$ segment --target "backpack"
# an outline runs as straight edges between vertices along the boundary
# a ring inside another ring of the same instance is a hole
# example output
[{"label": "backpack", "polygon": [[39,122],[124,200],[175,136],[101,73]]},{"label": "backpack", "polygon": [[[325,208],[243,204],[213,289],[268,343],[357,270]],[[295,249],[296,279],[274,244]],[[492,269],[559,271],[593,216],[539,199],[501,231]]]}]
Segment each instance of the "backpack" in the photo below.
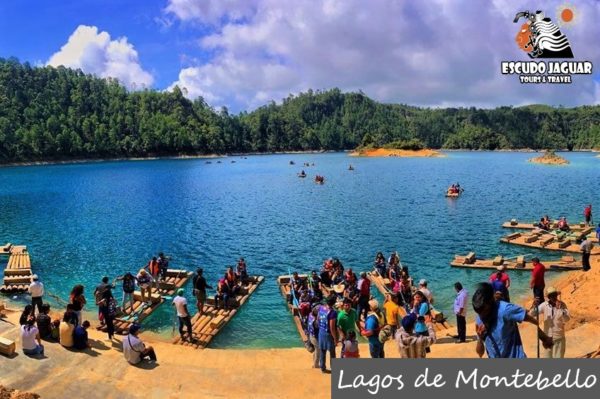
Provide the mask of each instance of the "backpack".
[{"label": "backpack", "polygon": [[380,329],[378,336],[379,341],[383,344],[391,338],[392,334],[392,327],[389,325],[385,325],[384,327]]},{"label": "backpack", "polygon": [[123,291],[126,293],[133,293],[135,290],[135,282],[133,277],[129,277],[125,276],[123,280]]}]

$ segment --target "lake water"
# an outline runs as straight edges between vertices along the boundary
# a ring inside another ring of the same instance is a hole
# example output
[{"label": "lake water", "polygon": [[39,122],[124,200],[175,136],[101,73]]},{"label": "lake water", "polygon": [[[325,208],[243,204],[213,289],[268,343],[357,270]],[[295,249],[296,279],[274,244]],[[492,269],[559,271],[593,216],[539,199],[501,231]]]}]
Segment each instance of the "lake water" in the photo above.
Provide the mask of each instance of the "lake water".
[{"label": "lake water", "polygon": [[[375,253],[381,249],[387,257],[395,249],[415,279],[426,278],[436,298],[436,306],[451,315],[454,281],[460,281],[471,291],[475,283],[486,279],[491,272],[454,269],[448,265],[454,254],[474,251],[480,256],[511,255],[536,252],[499,243],[502,222],[511,218],[534,220],[545,214],[581,221],[584,205],[596,201],[600,159],[591,153],[562,153],[572,164],[564,168],[527,163],[532,154],[513,153],[450,152],[446,158],[351,158],[342,153],[253,156],[222,158],[220,164],[199,159],[133,161],[0,168],[0,241],[28,245],[33,267],[50,292],[65,298],[75,282],[86,285],[88,299],[102,276],[138,270],[154,254],[163,251],[172,256],[171,266],[192,270],[201,265],[210,284],[241,256],[245,256],[251,273],[265,275],[265,281],[211,345],[215,347],[286,347],[300,345],[298,334],[276,284],[276,277],[294,269],[303,272],[318,268],[326,257],[335,256],[354,271],[370,270]],[[172,319],[170,306],[163,306],[144,322],[145,327],[170,337]],[[513,274],[513,295],[526,292],[529,274]],[[443,197],[448,184],[458,181],[466,192],[457,200]],[[317,165],[306,168],[308,179],[296,177],[305,161]],[[326,185],[315,185],[312,179],[316,173],[326,176]],[[557,253],[544,253],[544,258],[557,258]],[[356,170],[346,170],[351,162]]]}]

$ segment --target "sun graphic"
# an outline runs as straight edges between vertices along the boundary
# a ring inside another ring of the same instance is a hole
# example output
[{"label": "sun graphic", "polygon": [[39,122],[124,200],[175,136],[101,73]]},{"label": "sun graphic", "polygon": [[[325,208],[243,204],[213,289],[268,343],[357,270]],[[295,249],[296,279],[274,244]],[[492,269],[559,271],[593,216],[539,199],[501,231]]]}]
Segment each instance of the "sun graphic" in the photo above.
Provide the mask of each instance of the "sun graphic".
[{"label": "sun graphic", "polygon": [[577,10],[574,5],[569,3],[565,3],[557,7],[556,20],[558,24],[562,27],[569,27],[573,25],[577,22],[579,15]]}]

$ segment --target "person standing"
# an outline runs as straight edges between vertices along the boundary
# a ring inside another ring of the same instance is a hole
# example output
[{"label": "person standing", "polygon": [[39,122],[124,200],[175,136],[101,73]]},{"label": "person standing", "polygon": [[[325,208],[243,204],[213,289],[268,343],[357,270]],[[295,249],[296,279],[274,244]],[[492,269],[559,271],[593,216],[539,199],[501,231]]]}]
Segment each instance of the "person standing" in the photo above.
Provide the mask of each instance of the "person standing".
[{"label": "person standing", "polygon": [[213,287],[207,284],[206,280],[203,276],[203,268],[198,268],[195,275],[193,279],[193,284],[194,290],[193,292],[196,298],[196,301],[198,312],[201,315],[203,311],[204,304],[206,300],[206,288],[212,289]]},{"label": "person standing", "polygon": [[114,320],[117,314],[116,307],[116,301],[110,289],[106,289],[103,293],[102,299],[99,303],[99,308],[107,327],[108,340],[113,340],[115,330],[114,325]]},{"label": "person standing", "polygon": [[318,324],[318,306],[314,306],[308,317],[307,322],[307,331],[309,338],[310,343],[314,346],[315,350],[312,354],[313,356],[313,368],[320,368],[320,363],[321,351],[318,340],[319,331]]},{"label": "person standing", "polygon": [[564,358],[566,347],[565,325],[570,319],[570,315],[565,303],[559,300],[560,291],[553,287],[548,287],[547,292],[547,301],[540,304],[536,302],[537,306],[534,306],[530,313],[531,316],[536,317],[540,314],[544,316],[543,325],[543,332],[553,339],[553,344],[552,348],[544,348],[544,358]]},{"label": "person standing", "polygon": [[367,274],[365,272],[361,272],[359,281],[358,281],[357,285],[359,293],[358,306],[357,305],[358,320],[360,320],[361,316],[366,319],[369,309],[368,304],[370,297],[370,293],[371,281],[367,278]]},{"label": "person standing", "polygon": [[379,333],[384,324],[381,321],[382,317],[379,316],[379,305],[377,300],[374,299],[369,301],[369,305],[370,311],[364,323],[364,328],[361,332],[361,334],[368,339],[371,358],[384,358],[384,349],[383,345],[379,340]]},{"label": "person standing", "polygon": [[387,293],[385,296],[385,300],[383,306],[385,313],[386,325],[389,325],[391,329],[391,337],[395,336],[398,326],[400,307],[398,304],[398,293]]},{"label": "person standing", "polygon": [[464,343],[466,340],[466,311],[468,294],[467,290],[463,288],[462,284],[460,282],[456,282],[454,285],[455,290],[457,294],[454,303],[453,309],[456,316],[457,324],[457,343]]},{"label": "person standing", "polygon": [[585,238],[580,245],[580,248],[582,252],[582,261],[583,271],[587,271],[591,269],[590,262],[589,260],[593,246],[592,242],[589,238],[585,237]]},{"label": "person standing", "polygon": [[169,265],[169,258],[164,255],[164,253],[160,252],[157,260],[160,272],[160,276],[162,281],[166,280],[167,272]]},{"label": "person standing", "polygon": [[433,304],[433,297],[432,292],[427,288],[428,284],[427,280],[423,279],[422,278],[419,282],[418,292],[419,291],[421,291],[425,296],[429,304]]},{"label": "person standing", "polygon": [[115,281],[121,280],[123,281],[122,286],[123,295],[122,298],[122,311],[126,313],[126,308],[127,310],[126,304],[129,304],[130,313],[133,312],[133,305],[134,301],[133,298],[133,294],[135,290],[137,279],[134,275],[128,272],[121,276],[116,278]]},{"label": "person standing", "polygon": [[100,309],[102,300],[103,300],[105,290],[109,290],[113,288],[112,284],[109,283],[109,279],[106,275],[102,279],[100,284],[95,288],[94,292],[95,302],[98,307],[98,317],[102,325],[106,324],[105,323],[102,313]]},{"label": "person standing", "polygon": [[[476,352],[481,358],[486,351],[488,358],[526,358],[518,326],[523,321],[538,325],[536,318],[529,315],[525,309],[517,305],[503,301],[495,301],[493,287],[488,283],[479,283],[472,299],[472,307],[477,314],[476,321],[476,330],[478,338]],[[538,337],[542,342],[544,348],[551,348],[553,344],[552,338],[547,335],[538,327]]]},{"label": "person standing", "polygon": [[73,312],[77,315],[77,326],[80,326],[82,322],[82,311],[86,303],[86,300],[84,296],[84,286],[79,284],[74,286],[71,292],[70,297],[70,303],[72,307]]},{"label": "person standing", "polygon": [[157,257],[152,257],[152,259],[148,262],[147,267],[149,272],[153,279],[153,284],[154,288],[158,291],[159,287],[159,282],[158,284],[160,273],[161,275],[161,270],[159,266],[159,261],[158,263]]},{"label": "person standing", "polygon": [[38,314],[42,312],[43,299],[42,298],[44,294],[44,285],[40,282],[37,274],[34,274],[31,278],[32,281],[27,291],[31,294],[32,313],[35,317],[35,309],[37,306]]},{"label": "person standing", "polygon": [[[338,312],[337,319],[337,325],[339,330],[340,336],[340,341],[343,343],[347,338],[349,332],[352,331],[356,332],[357,327],[360,328],[358,322],[358,315],[356,311],[352,307],[352,300],[347,298],[343,300],[342,310]],[[344,351],[346,347],[342,346],[342,358]]]},{"label": "person standing", "polygon": [[427,324],[428,334],[426,335],[415,334],[414,329],[417,319],[417,315],[414,313],[410,313],[402,319],[401,326],[397,332],[395,338],[401,358],[426,358],[427,349],[436,342],[436,335],[432,323],[428,322]]},{"label": "person standing", "polygon": [[318,330],[318,343],[321,351],[320,358],[320,368],[323,373],[327,373],[326,364],[327,351],[330,353],[330,360],[336,357],[336,346],[338,341],[337,336],[337,313],[333,308],[336,302],[336,295],[331,295],[327,300],[326,304],[319,306],[317,316]]},{"label": "person standing", "polygon": [[182,342],[184,339],[183,326],[186,325],[189,338],[189,342],[193,341],[192,329],[191,320],[190,314],[187,307],[187,299],[183,296],[185,291],[182,287],[177,290],[177,296],[173,300],[173,305],[176,309],[179,323],[179,331]]},{"label": "person standing", "polygon": [[532,260],[533,268],[530,283],[530,288],[532,288],[534,298],[540,298],[541,303],[544,299],[544,295],[545,281],[544,276],[546,268],[541,262],[540,264],[539,258],[535,257]]},{"label": "person standing", "polygon": [[591,225],[592,221],[592,205],[590,204],[584,208],[584,216],[586,225],[589,226]]},{"label": "person standing", "polygon": [[489,281],[492,285],[495,292],[501,292],[501,299],[507,302],[510,302],[510,298],[508,290],[510,286],[510,278],[506,271],[506,265],[497,266],[497,271],[490,276]]}]

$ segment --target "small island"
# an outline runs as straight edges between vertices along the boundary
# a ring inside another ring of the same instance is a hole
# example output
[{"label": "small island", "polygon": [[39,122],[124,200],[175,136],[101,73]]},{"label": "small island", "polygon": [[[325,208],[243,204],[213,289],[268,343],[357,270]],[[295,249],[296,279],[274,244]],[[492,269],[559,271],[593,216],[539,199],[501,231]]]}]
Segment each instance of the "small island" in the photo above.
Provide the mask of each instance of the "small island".
[{"label": "small island", "polygon": [[538,157],[529,159],[529,162],[536,163],[552,165],[568,165],[570,162],[566,159],[558,155],[553,151],[547,151],[542,155]]},{"label": "small island", "polygon": [[419,139],[412,139],[410,140],[401,140],[392,142],[379,146],[371,143],[357,147],[356,149],[349,154],[350,156],[373,157],[443,157],[446,155],[436,150],[425,148],[425,146]]}]

